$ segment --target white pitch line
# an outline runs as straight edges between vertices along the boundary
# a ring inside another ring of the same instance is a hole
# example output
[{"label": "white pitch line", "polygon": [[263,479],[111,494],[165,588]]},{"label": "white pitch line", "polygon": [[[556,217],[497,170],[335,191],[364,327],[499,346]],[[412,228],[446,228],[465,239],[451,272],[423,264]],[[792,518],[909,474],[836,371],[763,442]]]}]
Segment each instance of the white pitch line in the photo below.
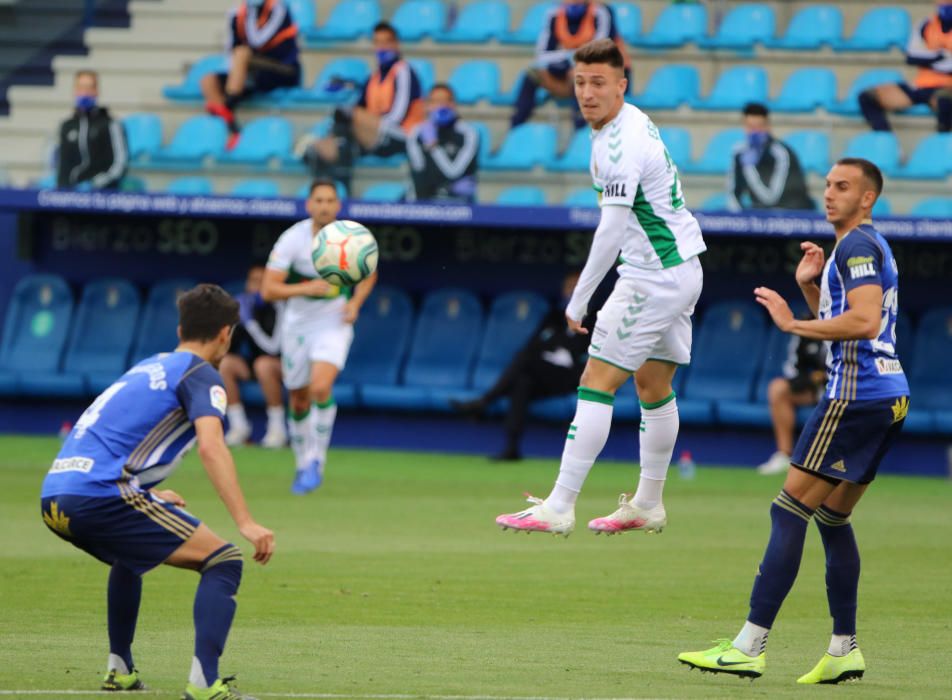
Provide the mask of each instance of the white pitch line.
[{"label": "white pitch line", "polygon": [[[635,698],[578,698],[551,696],[517,696],[471,695],[397,694],[308,693],[288,693],[258,692],[256,696],[264,698],[293,698],[327,700],[344,700],[348,698],[356,700],[639,700]],[[106,696],[113,697],[114,693],[98,690],[57,689],[53,690],[8,690],[0,689],[0,696]],[[136,697],[164,694],[161,690],[151,689],[129,694]],[[645,697],[640,700],[650,700]]]}]

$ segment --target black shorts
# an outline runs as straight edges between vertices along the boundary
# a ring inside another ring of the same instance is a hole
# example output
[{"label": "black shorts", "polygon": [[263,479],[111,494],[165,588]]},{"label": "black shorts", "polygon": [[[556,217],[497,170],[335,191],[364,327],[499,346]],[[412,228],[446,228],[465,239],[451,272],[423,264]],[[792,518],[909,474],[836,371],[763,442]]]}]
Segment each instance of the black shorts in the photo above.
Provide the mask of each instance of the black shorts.
[{"label": "black shorts", "polygon": [[913,104],[929,104],[933,96],[940,88],[917,88],[907,83],[897,83],[898,87],[904,92]]},{"label": "black shorts", "polygon": [[[269,92],[277,88],[292,87],[299,87],[301,80],[301,69],[299,64],[292,64],[293,71],[287,73],[260,69],[250,69],[242,97],[248,97],[254,94]],[[228,73],[218,73],[217,77],[223,92],[228,78]]]},{"label": "black shorts", "polygon": [[799,438],[791,458],[792,465],[828,480],[867,484],[873,481],[882,458],[901,430],[908,407],[908,396],[862,401],[852,401],[823,398],[812,413]]},{"label": "black shorts", "polygon": [[818,393],[822,386],[816,383],[809,374],[799,374],[794,377],[787,380],[792,393],[797,394],[809,392],[816,400]]}]

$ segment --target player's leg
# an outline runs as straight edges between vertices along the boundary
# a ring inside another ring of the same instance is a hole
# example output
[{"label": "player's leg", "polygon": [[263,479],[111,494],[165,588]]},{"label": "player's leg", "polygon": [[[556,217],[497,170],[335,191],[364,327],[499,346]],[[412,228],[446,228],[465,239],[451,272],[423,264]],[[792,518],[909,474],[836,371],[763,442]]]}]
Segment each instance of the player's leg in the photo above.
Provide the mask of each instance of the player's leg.
[{"label": "player's leg", "polygon": [[262,389],[266,405],[267,425],[266,432],[261,442],[262,447],[277,448],[285,446],[288,440],[286,424],[286,419],[282,396],[282,375],[280,359],[271,355],[263,354],[255,358],[253,364],[254,375]]},{"label": "player's leg", "polygon": [[352,117],[352,127],[354,137],[359,145],[367,150],[372,150],[375,145],[382,139],[383,134],[381,134],[382,123],[379,115],[375,114],[364,108],[356,107],[353,112]]},{"label": "player's leg", "polygon": [[312,458],[317,461],[322,469],[325,464],[337,413],[337,405],[333,396],[333,387],[340,370],[337,365],[324,361],[313,362],[311,370],[310,397],[312,402],[311,423],[311,436],[313,440],[313,447]]},{"label": "player's leg", "polygon": [[908,94],[909,87],[903,83],[888,83],[872,87],[861,93],[858,98],[860,109],[871,128],[876,131],[891,131],[891,126],[886,115],[887,112],[902,111],[913,104]]},{"label": "player's leg", "polygon": [[118,561],[112,564],[107,586],[107,623],[110,652],[107,664],[107,674],[103,681],[102,688],[115,691],[137,690],[145,687],[140,679],[133,659],[132,650],[142,594],[142,576]]},{"label": "player's leg", "polygon": [[935,91],[930,100],[930,105],[936,114],[937,120],[937,132],[942,133],[947,133],[952,131],[952,88],[944,88]]},{"label": "player's leg", "polygon": [[533,386],[534,382],[531,376],[524,374],[515,378],[508,395],[509,403],[504,422],[505,436],[505,445],[502,451],[490,459],[497,461],[517,461],[522,459],[520,444],[524,430],[530,402],[533,394]]},{"label": "player's leg", "polygon": [[309,430],[311,406],[309,392],[310,370],[309,345],[311,338],[308,332],[290,328],[285,324],[281,342],[282,379],[285,387],[288,391],[289,408],[288,413],[288,432],[291,446],[295,459],[296,474],[292,487],[292,493],[305,493],[310,490],[304,488],[308,479],[310,455]]},{"label": "player's leg", "polygon": [[226,443],[230,446],[242,445],[251,437],[252,429],[241,400],[239,382],[249,380],[251,376],[251,371],[245,359],[237,354],[229,353],[223,358],[219,367],[219,372],[224,382],[228,405],[226,411],[229,429],[225,436]]}]

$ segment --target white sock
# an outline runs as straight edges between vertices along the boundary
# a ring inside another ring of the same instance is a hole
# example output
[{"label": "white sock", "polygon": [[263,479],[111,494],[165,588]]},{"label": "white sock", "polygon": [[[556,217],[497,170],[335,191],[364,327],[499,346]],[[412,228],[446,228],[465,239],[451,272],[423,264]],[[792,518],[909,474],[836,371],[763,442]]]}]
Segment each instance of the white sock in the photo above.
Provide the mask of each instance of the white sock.
[{"label": "white sock", "polygon": [[748,656],[756,657],[765,651],[767,640],[770,630],[747,621],[733,642],[733,646]]},{"label": "white sock", "polygon": [[285,424],[285,411],[283,405],[279,405],[275,406],[268,406],[266,409],[268,429],[270,431],[273,429],[282,431],[283,433],[286,429]]},{"label": "white sock", "polygon": [[130,672],[124,660],[120,656],[110,653],[107,662],[107,672],[110,671],[115,670],[118,675],[128,675]]},{"label": "white sock", "polygon": [[311,410],[312,424],[312,433],[314,437],[314,456],[321,464],[325,462],[337,413],[337,404],[331,397],[325,405],[314,403]]},{"label": "white sock", "polygon": [[638,487],[632,502],[636,507],[647,509],[652,508],[661,503],[664,484],[679,430],[679,415],[675,395],[672,391],[669,397],[658,403],[641,406],[640,442],[640,475]]},{"label": "white sock", "polygon": [[227,405],[226,414],[228,418],[230,428],[240,430],[248,429],[249,425],[243,404],[237,403],[237,404]]},{"label": "white sock", "polygon": [[545,503],[559,514],[572,510],[586,478],[595,460],[605,445],[610,431],[613,409],[614,396],[608,393],[580,387],[578,391],[579,396],[575,416],[569,430],[562,456],[559,474],[554,487]]},{"label": "white sock", "polygon": [[200,689],[207,689],[208,687],[201,664],[196,656],[193,659],[189,677],[189,683]]},{"label": "white sock", "polygon": [[839,657],[848,655],[851,651],[857,648],[856,635],[841,635],[833,634],[829,645],[828,652],[831,656],[835,656]]},{"label": "white sock", "polygon": [[291,446],[295,456],[297,470],[302,470],[306,468],[310,458],[310,422],[311,410],[300,416],[296,416],[292,410],[290,413],[290,419],[288,423],[288,430]]}]

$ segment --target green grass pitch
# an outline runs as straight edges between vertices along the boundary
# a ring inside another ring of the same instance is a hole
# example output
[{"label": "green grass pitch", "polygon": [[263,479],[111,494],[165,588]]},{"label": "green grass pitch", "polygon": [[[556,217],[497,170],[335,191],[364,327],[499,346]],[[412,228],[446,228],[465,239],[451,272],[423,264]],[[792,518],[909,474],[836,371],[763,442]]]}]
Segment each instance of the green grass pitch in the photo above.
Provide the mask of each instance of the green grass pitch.
[{"label": "green grass pitch", "polygon": [[[858,638],[870,668],[860,684],[808,689],[794,684],[824,653],[830,634],[819,536],[811,526],[799,579],[771,635],[766,676],[753,682],[692,672],[675,661],[679,651],[704,648],[716,637],[734,635],[744,618],[750,588],[769,530],[768,506],[783,481],[744,470],[700,468],[696,480],[683,483],[673,471],[665,495],[670,525],[662,535],[595,536],[584,528],[588,519],[612,511],[618,492],[634,488],[634,466],[604,462],[594,468],[577,509],[579,528],[569,539],[501,532],[492,522],[497,513],[519,509],[524,489],[545,496],[557,472],[555,460],[529,460],[510,467],[471,457],[332,449],[325,486],[307,498],[290,495],[290,453],[247,448],[235,451],[243,484],[256,518],[276,531],[277,553],[267,568],[246,562],[236,622],[222,664],[223,673],[238,672],[241,689],[259,697],[677,698],[802,697],[911,698],[952,697],[949,655],[952,644],[950,483],[919,478],[881,478],[852,518],[863,557]],[[59,443],[53,439],[2,437],[0,441],[0,696],[70,697],[69,693],[25,694],[27,690],[96,690],[106,658],[105,603],[106,567],[55,538],[42,526],[38,505],[38,487]],[[154,697],[179,697],[192,656],[191,606],[197,575],[163,568],[147,575],[134,655]],[[166,485],[185,496],[189,509],[248,553],[193,454]]]}]

